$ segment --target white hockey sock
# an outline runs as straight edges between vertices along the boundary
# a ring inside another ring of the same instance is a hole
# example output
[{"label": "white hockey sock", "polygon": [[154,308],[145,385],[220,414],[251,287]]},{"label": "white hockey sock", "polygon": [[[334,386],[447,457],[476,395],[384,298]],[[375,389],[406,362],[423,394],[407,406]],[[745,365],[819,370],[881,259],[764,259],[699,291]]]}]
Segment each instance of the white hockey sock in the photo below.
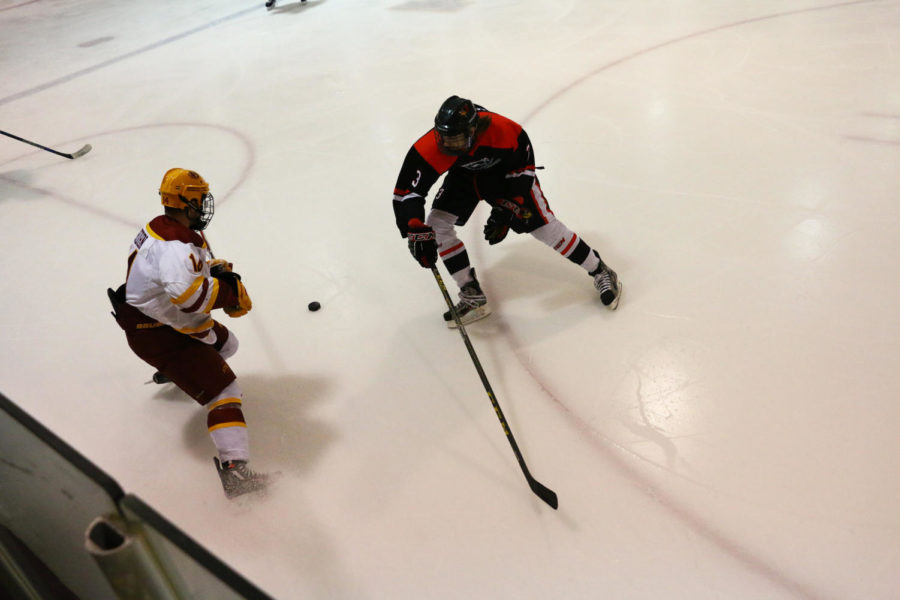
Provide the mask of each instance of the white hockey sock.
[{"label": "white hockey sock", "polygon": [[531,235],[545,244],[564,257],[583,268],[589,273],[597,268],[600,263],[600,257],[594,250],[575,233],[559,220],[554,218],[546,224],[533,231]]},{"label": "white hockey sock", "polygon": [[235,379],[208,404],[207,427],[213,442],[216,447],[221,461],[238,460],[249,460],[249,438],[246,423],[241,408],[241,391]]},{"label": "white hockey sock", "polygon": [[232,460],[239,460],[248,461],[250,457],[249,448],[249,435],[245,424],[238,426],[226,426],[210,431],[210,435],[216,447],[220,459],[223,463]]},{"label": "white hockey sock", "polygon": [[432,227],[434,231],[440,258],[456,283],[460,288],[473,279],[470,270],[471,266],[465,246],[458,236],[455,227],[457,217],[451,213],[437,209],[433,209],[426,218],[426,224]]}]

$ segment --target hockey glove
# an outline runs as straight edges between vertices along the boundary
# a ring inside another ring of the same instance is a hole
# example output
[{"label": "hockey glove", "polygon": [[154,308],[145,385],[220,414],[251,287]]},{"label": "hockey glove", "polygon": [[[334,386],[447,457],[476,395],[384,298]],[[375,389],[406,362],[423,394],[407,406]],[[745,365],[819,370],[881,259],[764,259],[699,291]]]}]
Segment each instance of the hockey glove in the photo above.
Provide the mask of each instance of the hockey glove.
[{"label": "hockey glove", "polygon": [[223,273],[228,272],[232,272],[233,268],[233,264],[223,259],[213,259],[208,262],[210,268],[210,272],[213,277],[219,277]]},{"label": "hockey glove", "polygon": [[246,314],[252,309],[252,302],[241,280],[241,276],[235,272],[222,270],[215,276],[221,284],[225,284],[230,286],[239,300],[237,305],[225,307],[223,309],[225,313],[234,318],[240,317]]},{"label": "hockey glove", "polygon": [[431,227],[425,224],[419,218],[414,218],[409,220],[407,227],[408,246],[411,254],[423,268],[430,268],[437,265],[437,248],[434,231]]},{"label": "hockey glove", "polygon": [[484,227],[483,231],[485,240],[489,242],[489,245],[494,245],[500,243],[508,234],[513,217],[513,213],[501,207],[494,207]]},{"label": "hockey glove", "polygon": [[237,285],[238,305],[224,308],[224,312],[233,318],[241,317],[249,312],[252,308],[252,302],[245,288],[240,279],[236,280]]}]

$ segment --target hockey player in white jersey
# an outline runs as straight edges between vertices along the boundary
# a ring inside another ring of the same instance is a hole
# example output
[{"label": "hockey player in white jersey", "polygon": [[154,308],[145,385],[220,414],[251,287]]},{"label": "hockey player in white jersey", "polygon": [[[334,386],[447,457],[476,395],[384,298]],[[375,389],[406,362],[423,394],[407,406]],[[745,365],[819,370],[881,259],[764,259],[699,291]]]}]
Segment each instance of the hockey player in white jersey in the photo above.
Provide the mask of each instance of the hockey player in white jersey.
[{"label": "hockey player in white jersey", "polygon": [[207,427],[218,454],[214,461],[226,495],[230,498],[265,488],[268,476],[252,471],[248,465],[250,456],[246,421],[241,409],[242,394],[235,375],[225,360],[237,352],[238,342],[234,334],[212,317],[211,311],[222,308],[229,317],[241,317],[251,310],[252,303],[240,276],[232,270],[232,264],[220,259],[212,259],[202,231],[209,224],[214,212],[214,199],[205,180],[197,172],[175,167],[165,173],[159,191],[166,213],[153,219],[138,232],[129,250],[126,282],[115,291],[109,290],[116,320],[125,332],[128,343],[135,354],[157,370],[155,379],[172,382],[207,409]]}]

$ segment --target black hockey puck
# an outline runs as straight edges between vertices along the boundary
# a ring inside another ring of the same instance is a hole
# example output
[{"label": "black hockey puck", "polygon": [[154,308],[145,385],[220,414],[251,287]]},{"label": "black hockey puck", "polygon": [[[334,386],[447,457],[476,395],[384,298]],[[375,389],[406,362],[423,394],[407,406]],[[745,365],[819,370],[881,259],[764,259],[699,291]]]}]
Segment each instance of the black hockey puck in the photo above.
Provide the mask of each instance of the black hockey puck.
[{"label": "black hockey puck", "polygon": [[314,301],[309,303],[308,308],[309,311],[317,311],[321,308],[321,304],[316,301]]}]

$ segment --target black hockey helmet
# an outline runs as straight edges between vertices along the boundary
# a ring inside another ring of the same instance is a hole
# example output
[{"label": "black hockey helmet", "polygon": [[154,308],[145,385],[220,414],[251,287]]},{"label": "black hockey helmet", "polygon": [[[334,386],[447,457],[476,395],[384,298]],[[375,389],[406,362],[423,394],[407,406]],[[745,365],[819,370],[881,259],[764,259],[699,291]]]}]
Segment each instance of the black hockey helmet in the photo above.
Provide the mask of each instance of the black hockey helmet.
[{"label": "black hockey helmet", "polygon": [[478,116],[475,106],[470,100],[454,95],[443,102],[434,120],[434,129],[439,148],[444,152],[451,155],[465,155],[473,145]]}]

